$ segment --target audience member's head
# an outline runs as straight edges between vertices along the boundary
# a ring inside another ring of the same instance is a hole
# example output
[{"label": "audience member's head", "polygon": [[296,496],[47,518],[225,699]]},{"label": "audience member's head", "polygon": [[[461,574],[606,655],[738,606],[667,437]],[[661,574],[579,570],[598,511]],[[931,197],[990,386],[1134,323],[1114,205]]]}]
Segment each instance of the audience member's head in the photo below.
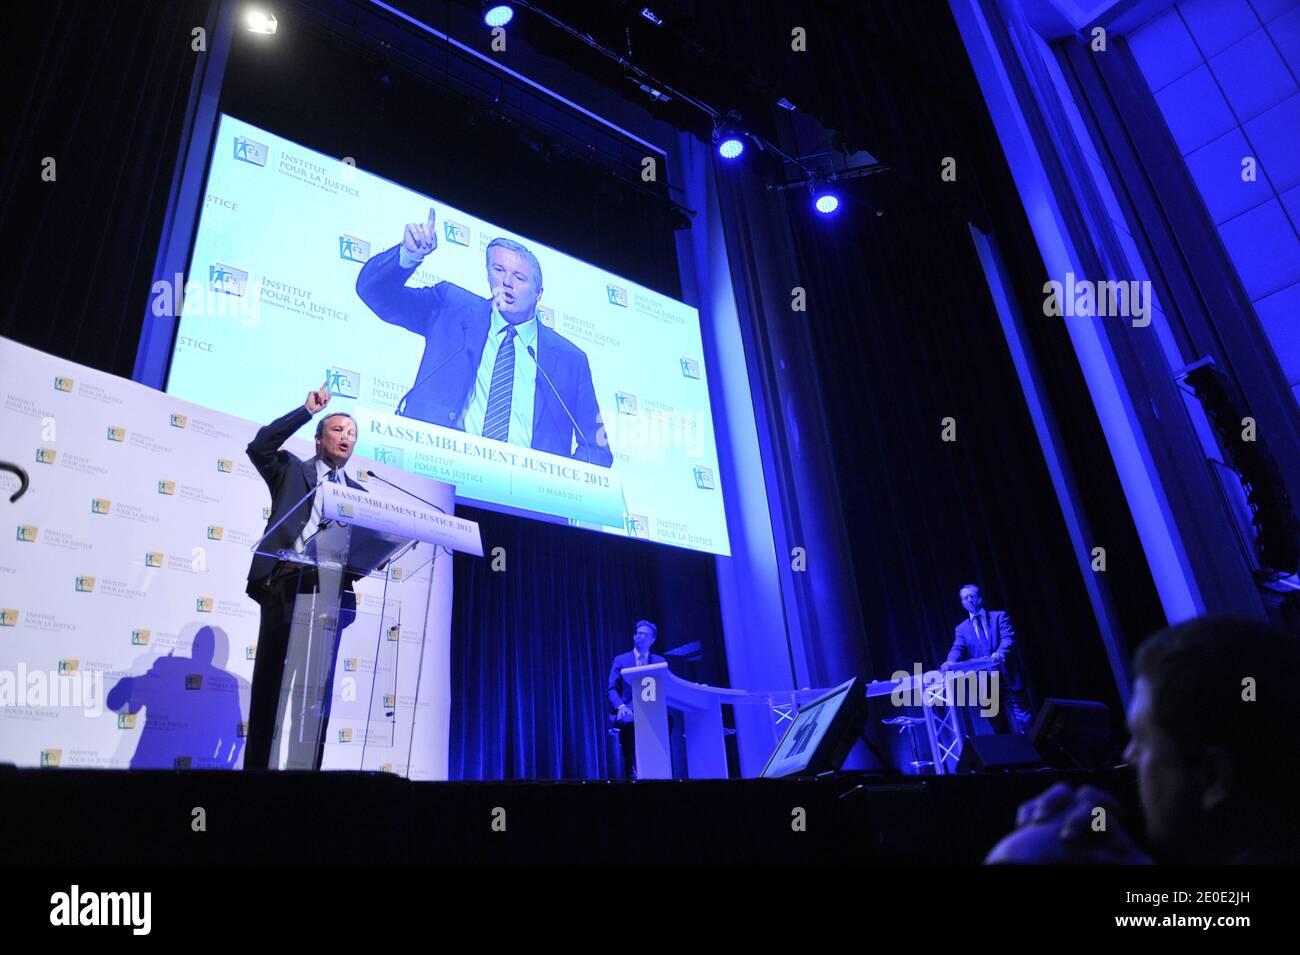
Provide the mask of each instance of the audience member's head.
[{"label": "audience member's head", "polygon": [[1134,666],[1135,685],[1127,714],[1132,739],[1124,756],[1137,773],[1139,794],[1152,844],[1171,858],[1189,861],[1226,861],[1257,846],[1253,833],[1281,817],[1295,815],[1297,760],[1300,755],[1300,640],[1275,627],[1250,620],[1216,617],[1196,619],[1159,632],[1139,647]]},{"label": "audience member's head", "polygon": [[[1140,803],[1148,835],[1162,862],[1300,862],[1300,844],[1295,807],[1300,768],[1300,639],[1274,626],[1243,619],[1208,616],[1159,631],[1140,646],[1133,663],[1134,686],[1127,713],[1131,740],[1124,757],[1136,772]],[[1019,809],[1018,829],[995,846],[986,861],[1021,863],[1138,861],[1141,857],[1117,822],[1099,830],[1093,823],[1107,794],[1059,785]]]}]

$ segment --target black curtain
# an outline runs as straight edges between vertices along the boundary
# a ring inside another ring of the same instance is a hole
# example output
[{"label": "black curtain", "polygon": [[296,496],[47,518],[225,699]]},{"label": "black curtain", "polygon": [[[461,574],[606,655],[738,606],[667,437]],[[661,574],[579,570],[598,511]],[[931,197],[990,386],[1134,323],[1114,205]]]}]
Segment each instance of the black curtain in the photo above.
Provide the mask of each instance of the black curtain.
[{"label": "black curtain", "polygon": [[[192,49],[192,30],[209,27],[209,0],[184,0],[123,3],[86,0],[46,0],[9,7],[0,47],[8,87],[0,185],[0,232],[9,238],[3,266],[5,296],[0,308],[0,334],[44,351],[128,378],[132,373],[192,78],[201,53]],[[47,157],[54,161],[54,181],[42,179]]]},{"label": "black curtain", "polygon": [[[452,706],[449,772],[452,779],[514,779],[600,778],[609,775],[606,681],[614,655],[631,650],[634,625],[642,617],[657,623],[655,651],[668,657],[672,671],[686,679],[717,684],[726,682],[713,558],[708,555],[515,518],[474,508],[458,508],[458,513],[481,523],[486,559],[456,556],[452,632]],[[694,664],[672,650],[700,640],[701,659]]]},{"label": "black curtain", "polygon": [[[967,223],[994,233],[1008,263],[1052,405],[1069,446],[1070,464],[1085,493],[1092,527],[1107,548],[1115,599],[1131,637],[1141,637],[1164,622],[1153,584],[1063,323],[1041,319],[1043,268],[947,4],[928,1],[908,4],[696,3],[696,21],[721,43],[720,56],[746,69],[836,131],[829,141],[786,143],[798,155],[834,148],[867,149],[892,172],[838,184],[845,203],[838,218],[824,221],[810,212],[806,191],[786,192],[797,270],[781,281],[807,289],[808,313],[791,313],[788,297],[759,302],[763,321],[804,322],[817,366],[806,375],[821,397],[874,676],[941,660],[964,613],[956,595],[964,582],[983,585],[987,605],[1012,611],[1037,697],[1049,694],[1118,701],[1096,622]],[[753,191],[723,188],[724,216],[744,213]],[[733,261],[746,261],[748,236],[728,236]],[[791,51],[790,30],[799,25],[807,31],[808,53]],[[940,178],[944,156],[957,160],[957,182]],[[955,419],[957,441],[941,442],[941,421]],[[739,173],[721,165],[720,180]],[[790,170],[767,169],[775,179]]]}]

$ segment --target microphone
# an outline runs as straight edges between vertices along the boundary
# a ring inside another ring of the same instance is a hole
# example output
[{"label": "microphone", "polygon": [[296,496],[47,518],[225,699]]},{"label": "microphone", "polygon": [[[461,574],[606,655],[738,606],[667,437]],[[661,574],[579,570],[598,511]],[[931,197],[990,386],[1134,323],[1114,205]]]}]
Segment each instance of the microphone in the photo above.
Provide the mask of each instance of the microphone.
[{"label": "microphone", "polygon": [[368,470],[363,472],[367,477],[375,479],[387,485],[396,489],[418,501],[446,515],[445,510],[437,505],[424,499],[404,488],[382,477],[372,470]]},{"label": "microphone", "polygon": [[542,375],[568,417],[582,441],[585,454],[587,459],[586,463],[591,463],[589,453],[585,450],[589,445],[584,433],[545,370],[538,361],[533,346],[529,345],[526,350],[538,370]]},{"label": "microphone", "polygon": [[465,336],[467,332],[467,319],[461,319],[462,343],[459,347],[414,384],[402,398],[398,404],[396,414],[400,416],[405,416],[406,405],[410,397],[416,391],[454,358],[466,349]]}]

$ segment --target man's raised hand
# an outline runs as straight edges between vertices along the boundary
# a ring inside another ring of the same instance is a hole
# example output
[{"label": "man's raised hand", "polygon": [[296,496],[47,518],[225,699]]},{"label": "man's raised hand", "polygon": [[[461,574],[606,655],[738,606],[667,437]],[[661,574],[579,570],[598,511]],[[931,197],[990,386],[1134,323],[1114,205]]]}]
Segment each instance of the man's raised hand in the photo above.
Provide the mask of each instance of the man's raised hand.
[{"label": "man's raised hand", "polygon": [[329,402],[331,397],[328,387],[328,380],[324,382],[319,390],[309,392],[306,399],[305,408],[313,415],[323,409]]},{"label": "man's raised hand", "polygon": [[407,223],[404,232],[402,247],[410,258],[422,259],[437,247],[436,219],[435,209],[430,206],[426,221],[422,223],[418,222]]}]

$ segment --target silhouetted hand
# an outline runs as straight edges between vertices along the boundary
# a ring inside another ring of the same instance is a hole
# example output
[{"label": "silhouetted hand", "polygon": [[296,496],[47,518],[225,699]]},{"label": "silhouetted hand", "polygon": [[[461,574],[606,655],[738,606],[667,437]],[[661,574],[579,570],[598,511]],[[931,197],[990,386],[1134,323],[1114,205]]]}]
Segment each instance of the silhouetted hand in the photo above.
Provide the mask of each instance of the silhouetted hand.
[{"label": "silhouetted hand", "polygon": [[1016,821],[1017,829],[994,846],[984,862],[994,864],[1151,864],[1152,860],[1138,849],[1122,824],[1114,796],[1090,785],[1075,789],[1064,783],[1058,783],[1019,808]]}]

